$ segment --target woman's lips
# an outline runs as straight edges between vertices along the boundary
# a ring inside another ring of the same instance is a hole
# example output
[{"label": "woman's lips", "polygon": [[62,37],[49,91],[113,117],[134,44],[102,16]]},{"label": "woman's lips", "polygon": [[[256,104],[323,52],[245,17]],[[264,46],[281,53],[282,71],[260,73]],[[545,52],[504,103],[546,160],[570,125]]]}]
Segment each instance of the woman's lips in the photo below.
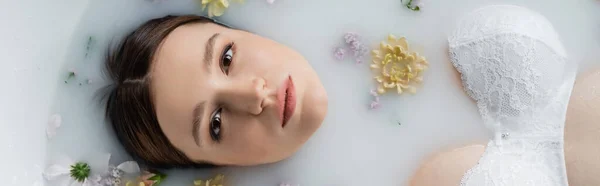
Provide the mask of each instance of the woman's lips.
[{"label": "woman's lips", "polygon": [[279,110],[281,121],[281,122],[282,127],[285,127],[290,119],[293,115],[295,110],[296,102],[296,94],[295,89],[292,78],[293,77],[289,76],[288,77],[283,83],[278,92]]}]

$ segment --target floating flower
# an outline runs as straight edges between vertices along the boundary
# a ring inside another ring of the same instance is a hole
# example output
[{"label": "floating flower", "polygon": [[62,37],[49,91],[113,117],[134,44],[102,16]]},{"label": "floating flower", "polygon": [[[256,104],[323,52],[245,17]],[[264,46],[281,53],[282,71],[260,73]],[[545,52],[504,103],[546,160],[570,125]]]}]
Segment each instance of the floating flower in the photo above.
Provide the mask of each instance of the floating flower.
[{"label": "floating flower", "polygon": [[104,163],[104,166],[108,166],[107,170],[104,174],[98,181],[97,183],[101,185],[119,185],[126,182],[123,180],[123,176],[128,175],[136,175],[140,173],[140,168],[137,162],[133,161],[127,161],[120,164],[116,166],[112,165],[109,164],[110,156],[109,154]]},{"label": "floating flower", "polygon": [[415,11],[420,11],[421,7],[423,7],[424,3],[423,4],[422,0],[408,0],[408,1],[405,5],[404,1],[405,0],[401,0],[402,5],[403,4],[409,9]]},{"label": "floating flower", "polygon": [[422,82],[422,72],[428,68],[428,63],[425,58],[414,52],[408,51],[408,44],[405,37],[397,38],[393,35],[389,35],[387,41],[389,43],[381,42],[379,50],[372,50],[373,63],[370,67],[378,74],[374,77],[378,83],[377,93],[381,94],[385,93],[387,89],[396,89],[397,93],[400,94],[407,90],[412,93],[416,93],[416,88],[414,85]]},{"label": "floating flower", "polygon": [[57,129],[61,126],[62,122],[62,118],[60,115],[56,114],[55,114],[51,116],[50,117],[48,121],[46,131],[47,137],[48,139],[52,139],[56,134]]},{"label": "floating flower", "polygon": [[82,183],[89,177],[91,169],[89,165],[86,163],[80,162],[78,162],[73,165],[70,166],[70,176],[75,180]]},{"label": "floating flower", "polygon": [[[163,174],[159,172],[153,172],[155,173],[148,172],[144,172],[146,173],[142,175],[142,182],[145,183],[145,186],[158,186],[162,181],[166,179],[167,175]],[[144,178],[145,176],[145,180]]]},{"label": "floating flower", "polygon": [[341,47],[337,47],[334,51],[334,57],[338,60],[340,61],[344,59],[346,51],[345,49]]},{"label": "floating flower", "polygon": [[[362,60],[367,53],[368,52],[368,48],[361,42],[360,37],[355,33],[349,32],[345,34],[343,38],[345,42],[345,45],[349,48],[353,55],[356,63],[358,64],[362,63]],[[346,52],[346,49],[342,47],[338,47],[334,49],[334,57],[339,60],[343,60],[345,56]]]},{"label": "floating flower", "polygon": [[375,90],[371,90],[370,93],[374,98],[375,99],[371,102],[370,107],[370,109],[373,110],[377,109],[381,107],[379,96]]},{"label": "floating flower", "polygon": [[143,171],[142,175],[137,178],[136,181],[127,181],[125,185],[126,186],[159,186],[162,181],[167,177],[166,175],[158,172],[155,173],[147,171]]},{"label": "floating flower", "polygon": [[46,180],[54,184],[50,185],[55,185],[68,186],[66,185],[75,186],[79,185],[84,186],[96,186],[92,182],[88,181],[88,177],[90,176],[91,168],[87,163],[81,162],[75,162],[67,158],[63,158],[61,162],[50,166],[44,171],[43,175]]},{"label": "floating flower", "polygon": [[194,186],[223,186],[224,184],[224,175],[220,174],[219,174],[212,178],[205,181],[201,180],[195,180],[194,182]]},{"label": "floating flower", "polygon": [[371,110],[375,110],[380,108],[381,106],[380,101],[379,103],[379,98],[376,98],[376,100],[371,102],[370,107]]},{"label": "floating flower", "polygon": [[[211,17],[218,16],[216,17],[223,15],[226,10],[229,6],[229,1],[231,0],[201,0],[202,8],[203,12],[207,7],[208,9],[208,16]],[[243,0],[234,0],[240,3],[243,3]]]},{"label": "floating flower", "polygon": [[368,50],[368,48],[364,45],[360,39],[360,38],[357,33],[348,32],[350,33],[346,33],[344,37],[345,40],[347,45],[349,45],[351,50],[352,50],[357,63],[362,63],[362,58],[367,54]]}]

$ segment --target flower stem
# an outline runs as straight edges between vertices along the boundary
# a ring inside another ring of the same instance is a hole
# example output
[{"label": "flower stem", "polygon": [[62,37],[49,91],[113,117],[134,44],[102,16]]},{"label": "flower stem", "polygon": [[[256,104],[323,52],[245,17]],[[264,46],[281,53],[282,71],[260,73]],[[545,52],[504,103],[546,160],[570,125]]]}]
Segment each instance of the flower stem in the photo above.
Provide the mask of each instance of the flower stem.
[{"label": "flower stem", "polygon": [[420,11],[420,7],[418,6],[414,6],[413,8],[412,4],[413,0],[409,0],[409,1],[406,5],[407,8],[414,11]]}]

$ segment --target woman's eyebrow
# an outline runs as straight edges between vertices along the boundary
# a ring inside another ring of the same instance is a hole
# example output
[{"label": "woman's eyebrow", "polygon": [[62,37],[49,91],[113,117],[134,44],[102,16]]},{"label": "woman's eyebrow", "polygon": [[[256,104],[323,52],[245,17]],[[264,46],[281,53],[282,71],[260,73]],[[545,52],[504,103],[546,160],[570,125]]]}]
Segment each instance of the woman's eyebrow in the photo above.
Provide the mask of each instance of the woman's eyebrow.
[{"label": "woman's eyebrow", "polygon": [[197,146],[201,146],[200,129],[201,124],[202,120],[202,117],[204,113],[205,107],[205,103],[204,101],[197,104],[193,111],[193,116],[194,116],[193,120],[192,131],[192,135]]},{"label": "woman's eyebrow", "polygon": [[212,35],[208,40],[205,47],[204,60],[205,65],[206,63],[207,72],[211,73],[210,69],[213,60],[214,46],[216,40],[220,34],[218,33],[216,33]]}]

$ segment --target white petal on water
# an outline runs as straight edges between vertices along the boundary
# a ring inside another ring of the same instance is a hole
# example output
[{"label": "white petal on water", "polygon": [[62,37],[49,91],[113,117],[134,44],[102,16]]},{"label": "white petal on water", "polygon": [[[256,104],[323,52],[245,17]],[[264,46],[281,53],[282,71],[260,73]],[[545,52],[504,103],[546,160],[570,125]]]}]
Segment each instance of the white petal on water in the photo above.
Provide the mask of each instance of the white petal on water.
[{"label": "white petal on water", "polygon": [[50,181],[58,179],[61,177],[68,177],[70,172],[70,170],[69,166],[63,165],[52,165],[46,169],[43,173],[43,175],[45,179]]},{"label": "white petal on water", "polygon": [[[82,186],[102,186],[99,182],[101,178],[100,177],[100,176],[95,175],[97,176],[94,176],[90,177],[90,179],[86,179],[83,183]],[[91,179],[96,179],[97,180],[89,180]]]},{"label": "white petal on water", "polygon": [[62,155],[58,157],[55,162],[56,162],[57,165],[61,165],[65,167],[69,167],[74,164],[75,164],[75,161],[68,157],[69,156]]},{"label": "white petal on water", "polygon": [[56,134],[57,129],[61,126],[62,122],[62,118],[60,115],[56,114],[55,114],[51,116],[50,117],[48,121],[46,130],[47,136],[48,139],[52,139]]},{"label": "white petal on water", "polygon": [[132,174],[139,173],[140,171],[140,169],[138,163],[134,161],[128,161],[123,163],[117,166],[118,169],[124,171],[125,173]]},{"label": "white petal on water", "polygon": [[75,181],[74,181],[72,182],[71,182],[70,186],[82,186],[83,184],[79,182]]},{"label": "white petal on water", "polygon": [[44,185],[55,186],[69,186],[75,180],[72,180],[69,176],[65,176],[63,177],[59,177],[61,178],[51,181],[47,181],[47,184]]},{"label": "white petal on water", "polygon": [[105,154],[100,154],[91,156],[90,160],[87,163],[93,168],[92,173],[95,174],[103,174],[107,172],[109,167],[109,163],[111,156],[111,154],[107,153]]},{"label": "white petal on water", "polygon": [[48,139],[52,139],[56,134],[56,129],[54,128],[47,128],[46,132],[47,136]]}]

